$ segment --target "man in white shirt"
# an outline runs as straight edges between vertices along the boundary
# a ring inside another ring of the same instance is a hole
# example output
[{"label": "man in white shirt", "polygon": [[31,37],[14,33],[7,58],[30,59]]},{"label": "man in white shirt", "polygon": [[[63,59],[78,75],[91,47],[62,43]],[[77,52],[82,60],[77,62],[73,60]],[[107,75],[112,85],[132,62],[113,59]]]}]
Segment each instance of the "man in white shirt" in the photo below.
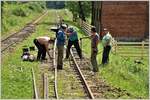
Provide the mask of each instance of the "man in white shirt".
[{"label": "man in white shirt", "polygon": [[112,38],[111,34],[109,32],[105,27],[104,30],[104,34],[105,34],[102,40],[103,48],[102,62],[102,64],[107,64],[109,61],[109,55],[111,48],[111,43],[110,43]]}]

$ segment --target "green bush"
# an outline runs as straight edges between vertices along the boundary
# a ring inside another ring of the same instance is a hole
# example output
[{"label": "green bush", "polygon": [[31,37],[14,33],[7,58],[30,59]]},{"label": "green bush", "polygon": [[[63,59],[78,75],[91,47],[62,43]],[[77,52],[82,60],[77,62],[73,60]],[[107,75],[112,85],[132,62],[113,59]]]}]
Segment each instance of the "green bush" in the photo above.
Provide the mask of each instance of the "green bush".
[{"label": "green bush", "polygon": [[29,22],[33,19],[43,11],[46,5],[45,2],[38,2],[40,1],[34,2],[36,1],[32,2],[32,1],[24,3],[24,2],[7,1],[3,1],[2,4],[1,10],[2,14],[1,21],[2,19],[1,35],[5,37],[5,35],[8,35],[9,33],[17,31],[22,28],[25,24]]},{"label": "green bush", "polygon": [[23,7],[19,8],[15,8],[12,12],[13,14],[17,16],[26,17],[28,15],[26,11]]},{"label": "green bush", "polygon": [[14,26],[17,25],[18,22],[16,18],[12,19],[9,23],[10,26]]},{"label": "green bush", "polygon": [[2,34],[3,36],[3,32],[7,32],[8,31],[8,27],[6,26],[8,26],[6,22],[7,21],[2,21],[2,26],[4,27],[1,27]]},{"label": "green bush", "polygon": [[39,4],[37,3],[39,2],[31,2],[28,6],[29,9],[33,11],[39,12],[43,12],[41,11],[43,10],[41,5]]}]

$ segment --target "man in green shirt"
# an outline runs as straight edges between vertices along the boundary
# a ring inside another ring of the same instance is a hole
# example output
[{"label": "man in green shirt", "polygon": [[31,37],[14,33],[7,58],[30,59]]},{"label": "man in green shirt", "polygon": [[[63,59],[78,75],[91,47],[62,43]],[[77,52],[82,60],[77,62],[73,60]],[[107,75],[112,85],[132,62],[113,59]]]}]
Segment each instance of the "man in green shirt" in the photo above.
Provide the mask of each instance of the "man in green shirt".
[{"label": "man in green shirt", "polygon": [[69,57],[70,51],[71,46],[74,45],[81,60],[82,58],[81,50],[79,45],[77,33],[73,27],[71,26],[70,26],[67,31],[67,33],[66,33],[69,37],[67,48],[66,55],[66,59],[70,58]]}]

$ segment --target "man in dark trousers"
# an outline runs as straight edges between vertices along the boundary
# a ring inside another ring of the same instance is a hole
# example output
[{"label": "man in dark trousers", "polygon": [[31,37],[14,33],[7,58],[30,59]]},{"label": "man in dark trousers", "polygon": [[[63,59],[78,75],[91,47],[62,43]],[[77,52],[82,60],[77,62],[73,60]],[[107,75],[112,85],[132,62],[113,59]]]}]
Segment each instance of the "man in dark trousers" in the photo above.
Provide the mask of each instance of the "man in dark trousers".
[{"label": "man in dark trousers", "polygon": [[33,41],[36,46],[38,49],[37,60],[46,60],[45,56],[46,58],[46,51],[47,53],[48,54],[50,58],[52,58],[49,52],[49,48],[48,47],[50,43],[54,42],[54,40],[51,40],[50,37],[44,36],[40,36],[42,37],[37,37],[37,38],[33,40],[35,41]]},{"label": "man in dark trousers", "polygon": [[67,29],[67,33],[66,33],[69,37],[67,48],[66,53],[66,59],[70,58],[69,57],[70,51],[71,46],[74,45],[81,60],[82,58],[81,50],[79,45],[77,32],[76,32],[72,26],[71,26]]},{"label": "man in dark trousers", "polygon": [[97,58],[96,60],[97,56],[98,50],[99,36],[97,32],[96,33],[96,29],[97,28],[93,27],[91,29],[91,61],[93,68],[93,72],[98,72],[99,70],[97,64]]},{"label": "man in dark trousers", "polygon": [[102,40],[103,48],[102,62],[102,64],[107,64],[109,61],[109,55],[111,48],[111,43],[110,45],[112,37],[108,30],[109,29],[104,28],[104,36]]},{"label": "man in dark trousers", "polygon": [[57,69],[63,69],[63,56],[64,52],[63,54],[64,50],[65,38],[66,28],[67,30],[67,25],[66,24],[62,24],[58,32],[57,33],[57,38],[56,36],[57,40],[57,47],[58,51],[57,64]]}]

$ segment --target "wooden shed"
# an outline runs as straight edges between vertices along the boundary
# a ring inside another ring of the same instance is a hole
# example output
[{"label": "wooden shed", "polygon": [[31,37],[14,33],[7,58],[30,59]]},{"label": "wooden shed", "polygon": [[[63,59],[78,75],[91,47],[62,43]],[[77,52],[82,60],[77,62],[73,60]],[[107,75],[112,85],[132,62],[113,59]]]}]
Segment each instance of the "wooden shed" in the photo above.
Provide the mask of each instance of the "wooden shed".
[{"label": "wooden shed", "polygon": [[[141,41],[149,37],[149,2],[147,1],[96,1],[94,2],[93,3],[93,21],[94,19],[93,24],[94,25],[97,27],[97,31],[100,32],[103,27],[105,27],[109,29],[112,35],[116,40],[125,41]],[[102,32],[100,35],[103,36]]]}]

